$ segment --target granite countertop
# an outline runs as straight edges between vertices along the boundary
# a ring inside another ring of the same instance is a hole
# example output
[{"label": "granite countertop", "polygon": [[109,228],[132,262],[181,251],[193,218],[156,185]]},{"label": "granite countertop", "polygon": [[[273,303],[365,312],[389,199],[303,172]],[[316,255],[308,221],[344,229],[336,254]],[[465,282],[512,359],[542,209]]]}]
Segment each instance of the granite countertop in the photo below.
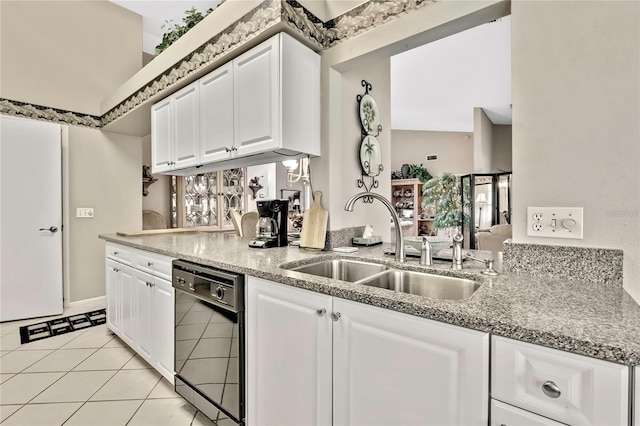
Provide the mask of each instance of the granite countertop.
[{"label": "granite countertop", "polygon": [[[234,234],[202,233],[124,237],[113,234],[100,236],[104,240],[203,264],[230,270],[334,296],[511,338],[630,366],[640,365],[640,306],[622,289],[580,281],[568,281],[517,275],[501,274],[497,277],[487,277],[480,274],[484,265],[469,260],[465,261],[463,271],[451,271],[449,262],[437,262],[431,267],[419,266],[417,259],[409,258],[405,264],[396,263],[392,256],[384,255],[383,251],[389,244],[359,249],[356,253],[344,254],[322,251],[313,251],[291,247],[260,249],[249,248],[246,240]],[[470,278],[479,282],[481,286],[470,298],[462,300],[441,300],[391,291],[292,271],[280,268],[281,264],[294,265],[308,263],[312,260],[330,257],[351,258],[383,263],[393,267]],[[496,270],[501,271],[501,263],[497,262]],[[492,253],[478,252],[481,257]]]}]

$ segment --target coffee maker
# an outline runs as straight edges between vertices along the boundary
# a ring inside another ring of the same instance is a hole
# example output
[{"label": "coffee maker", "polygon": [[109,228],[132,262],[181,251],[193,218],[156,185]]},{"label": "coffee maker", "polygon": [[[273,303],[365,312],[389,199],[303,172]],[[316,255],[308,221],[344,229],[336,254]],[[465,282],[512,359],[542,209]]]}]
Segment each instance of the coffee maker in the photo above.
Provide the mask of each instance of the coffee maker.
[{"label": "coffee maker", "polygon": [[257,209],[259,217],[257,224],[256,235],[255,239],[250,240],[249,247],[260,248],[276,247],[287,246],[288,242],[287,229],[288,231],[288,200],[282,200],[277,199],[273,200],[263,200],[257,201]]}]

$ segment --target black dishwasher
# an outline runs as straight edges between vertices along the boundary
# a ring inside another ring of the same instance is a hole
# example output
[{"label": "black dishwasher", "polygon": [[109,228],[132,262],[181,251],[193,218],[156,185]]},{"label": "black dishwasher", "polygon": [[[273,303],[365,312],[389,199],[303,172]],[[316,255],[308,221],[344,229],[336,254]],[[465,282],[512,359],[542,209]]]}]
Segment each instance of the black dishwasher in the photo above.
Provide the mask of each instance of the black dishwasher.
[{"label": "black dishwasher", "polygon": [[244,425],[245,409],[244,369],[245,361],[244,320],[244,275],[176,259],[173,263],[173,285],[175,292],[175,391],[213,421],[229,419],[239,425]]}]

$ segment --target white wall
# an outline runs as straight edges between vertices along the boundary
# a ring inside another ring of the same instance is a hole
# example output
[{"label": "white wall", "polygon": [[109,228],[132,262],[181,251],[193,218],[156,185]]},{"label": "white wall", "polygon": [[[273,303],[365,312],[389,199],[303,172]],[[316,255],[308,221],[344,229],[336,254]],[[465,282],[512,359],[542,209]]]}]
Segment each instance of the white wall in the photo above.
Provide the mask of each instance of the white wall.
[{"label": "white wall", "polygon": [[[583,1],[565,2],[514,1],[512,5],[513,85],[513,167],[514,219],[513,240],[517,242],[624,249],[624,288],[640,303],[640,139],[640,2],[601,2]],[[526,237],[526,206],[584,206],[584,240],[547,239]]]},{"label": "white wall", "polygon": [[474,164],[473,171],[475,173],[490,173],[492,170],[492,164],[491,164],[493,144],[493,124],[481,107],[474,107],[474,155],[473,160]]},{"label": "white wall", "polygon": [[[422,164],[434,177],[446,172],[457,174],[468,174],[473,172],[473,134],[464,132],[447,132],[400,130],[392,130],[391,135],[392,142],[391,157],[391,170],[400,170],[403,164]],[[426,155],[438,155],[437,160],[427,161]]]},{"label": "white wall", "polygon": [[[276,199],[280,199],[280,192],[277,188],[276,181],[276,163],[269,163],[269,164],[247,167],[246,175],[247,211],[257,211],[257,201],[261,200]],[[249,188],[250,180],[255,177],[259,177],[259,183],[264,187],[256,192],[256,199],[251,198],[253,193]]]},{"label": "white wall", "polygon": [[512,125],[493,125],[493,138],[491,158],[492,172],[501,171],[511,171],[513,166],[512,165]]},{"label": "white wall", "polygon": [[[159,213],[164,217],[167,227],[171,227],[170,212],[170,192],[171,176],[156,173],[153,177],[159,180],[148,186],[148,195],[142,197],[142,210],[154,210]],[[151,134],[142,138],[142,165],[151,166]]]}]

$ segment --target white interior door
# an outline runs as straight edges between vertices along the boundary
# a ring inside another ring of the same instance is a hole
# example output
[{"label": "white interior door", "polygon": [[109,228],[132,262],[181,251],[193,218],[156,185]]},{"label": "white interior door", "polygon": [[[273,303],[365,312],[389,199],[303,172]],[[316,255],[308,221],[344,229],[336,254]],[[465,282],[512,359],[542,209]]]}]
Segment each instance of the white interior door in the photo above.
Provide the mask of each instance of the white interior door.
[{"label": "white interior door", "polygon": [[4,321],[60,314],[63,310],[62,257],[61,131],[60,125],[37,121],[0,116],[0,321]]}]

